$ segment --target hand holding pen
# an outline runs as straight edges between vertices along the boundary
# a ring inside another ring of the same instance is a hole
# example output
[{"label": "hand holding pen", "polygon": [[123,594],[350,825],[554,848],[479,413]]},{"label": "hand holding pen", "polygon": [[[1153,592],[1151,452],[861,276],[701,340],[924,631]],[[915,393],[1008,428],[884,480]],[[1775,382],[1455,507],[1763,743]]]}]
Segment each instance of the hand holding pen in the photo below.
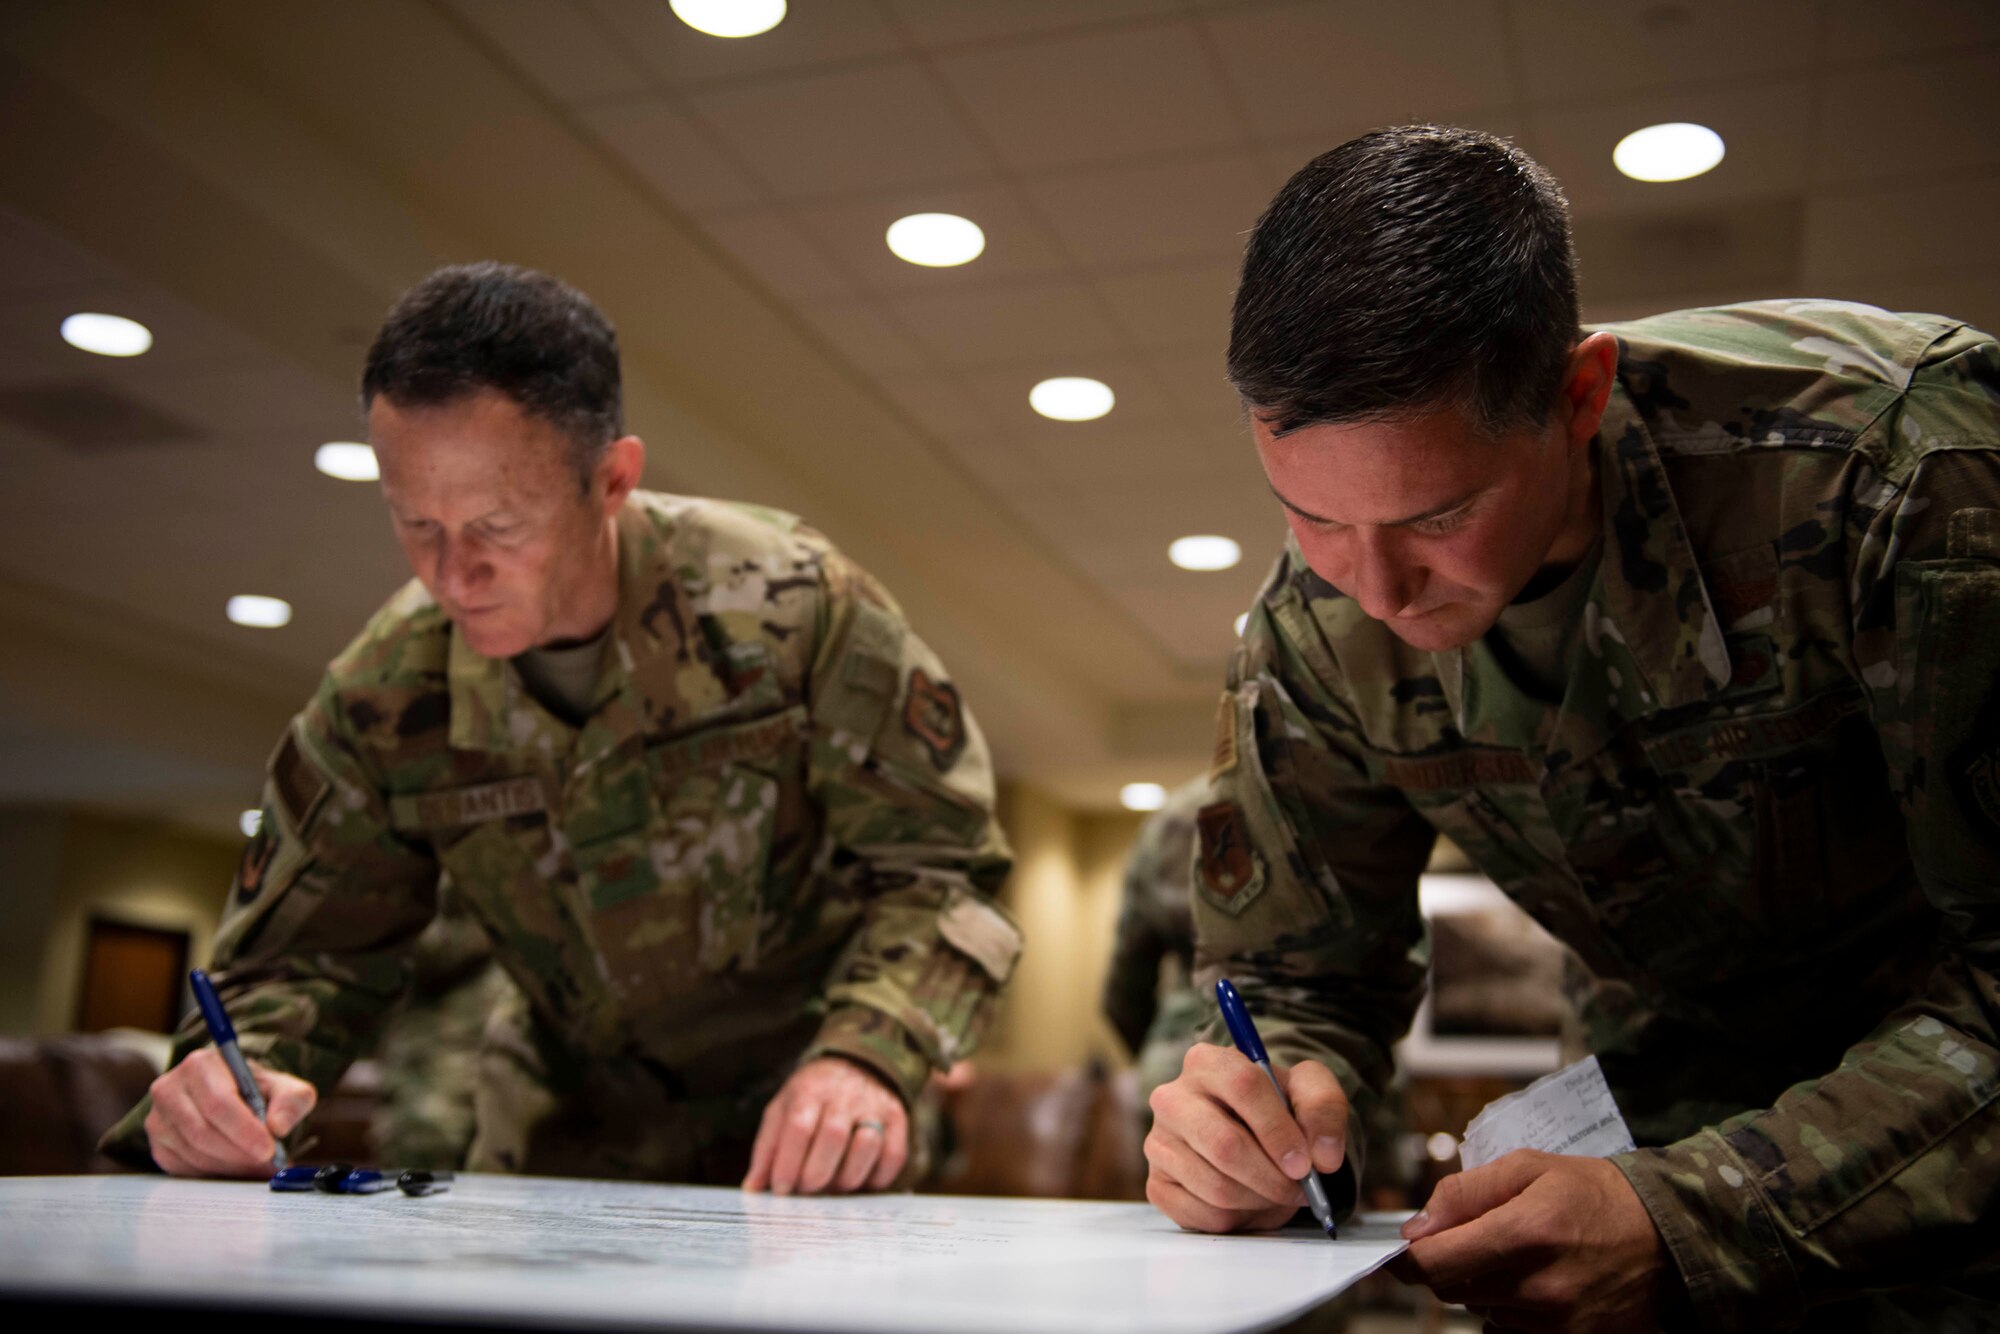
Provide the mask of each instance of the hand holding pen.
[{"label": "hand holding pen", "polygon": [[1310,1199],[1316,1185],[1329,1208],[1321,1224],[1324,1228],[1351,1199],[1326,1199],[1326,1181],[1304,1184],[1314,1173],[1336,1172],[1344,1162],[1349,1104],[1333,1072],[1319,1062],[1303,1061],[1292,1067],[1270,1067],[1256,1032],[1232,986],[1218,985],[1218,998],[1233,1001],[1245,1031],[1233,1033],[1238,1049],[1199,1044],[1189,1051],[1179,1078],[1155,1091],[1150,1102],[1156,1117],[1145,1146],[1149,1164],[1148,1199],[1182,1227],[1208,1232],[1268,1230],[1285,1225]]},{"label": "hand holding pen", "polygon": [[160,1169],[175,1175],[247,1178],[264,1178],[283,1165],[283,1150],[276,1140],[292,1130],[315,1105],[317,1093],[310,1083],[248,1061],[236,1047],[234,1029],[205,974],[196,969],[190,980],[216,1045],[197,1050],[152,1083],[152,1106],[145,1123],[151,1155]]}]

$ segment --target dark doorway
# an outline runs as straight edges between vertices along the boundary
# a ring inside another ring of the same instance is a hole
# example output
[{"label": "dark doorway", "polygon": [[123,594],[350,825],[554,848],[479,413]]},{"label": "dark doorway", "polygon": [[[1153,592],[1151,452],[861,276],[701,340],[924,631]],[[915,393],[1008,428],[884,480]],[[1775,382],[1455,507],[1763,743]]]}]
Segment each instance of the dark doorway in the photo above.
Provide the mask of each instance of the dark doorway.
[{"label": "dark doorway", "polygon": [[180,1016],[190,946],[189,933],[136,926],[94,916],[90,919],[77,1021],[78,1030],[93,1033],[120,1026],[159,1032],[173,1032]]}]

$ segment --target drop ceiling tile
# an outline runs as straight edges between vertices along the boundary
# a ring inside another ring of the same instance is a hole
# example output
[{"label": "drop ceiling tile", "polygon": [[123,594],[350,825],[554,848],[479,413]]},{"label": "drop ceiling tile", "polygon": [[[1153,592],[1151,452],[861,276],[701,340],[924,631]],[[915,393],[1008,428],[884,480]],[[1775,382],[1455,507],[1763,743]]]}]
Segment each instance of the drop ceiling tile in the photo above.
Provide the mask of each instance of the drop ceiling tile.
[{"label": "drop ceiling tile", "polygon": [[[1226,323],[1215,346],[1194,346],[1148,352],[1147,358],[1156,376],[1178,403],[1182,418],[1206,438],[1237,443],[1246,451],[1250,448],[1249,430],[1240,399],[1227,377],[1226,355],[1227,331]],[[1252,467],[1255,455],[1248,455]]]},{"label": "drop ceiling tile", "polygon": [[0,206],[0,302],[41,295],[55,296],[116,285],[119,277],[114,269],[34,220]]},{"label": "drop ceiling tile", "polygon": [[669,87],[720,81],[733,81],[892,54],[902,48],[902,39],[873,0],[809,0],[791,5],[785,18],[775,28],[748,39],[716,38],[690,28],[673,14],[667,0],[582,0],[622,45],[627,54],[646,69],[656,82]]},{"label": "drop ceiling tile", "polygon": [[1277,140],[1334,131],[1347,138],[1356,127],[1423,121],[1440,121],[1511,103],[1515,95],[1505,56],[1508,46],[1498,0],[1477,0],[1452,6],[1449,20],[1367,0],[1307,0],[1303,3],[1255,7],[1203,15],[1237,97],[1258,136]]},{"label": "drop ceiling tile", "polygon": [[[864,287],[873,292],[928,292],[964,286],[980,286],[1057,273],[1069,263],[1050,230],[1011,186],[992,184],[904,189],[860,199],[797,206],[793,212],[800,225],[815,235],[855,273]],[[886,235],[889,225],[901,217],[920,212],[944,212],[964,217],[979,225],[986,238],[986,249],[974,260],[956,267],[930,268],[900,260],[887,248]]]},{"label": "drop ceiling tile", "polygon": [[1250,153],[1229,153],[1138,166],[1074,171],[1030,178],[1022,183],[1073,253],[1090,265],[1121,266],[1202,256],[1240,257],[1244,237],[1270,198],[1264,166]]},{"label": "drop ceiling tile", "polygon": [[646,87],[646,73],[591,15],[567,0],[446,0],[455,13],[494,42],[552,95],[566,101],[640,92]]},{"label": "drop ceiling tile", "polygon": [[1531,101],[1554,91],[1564,100],[1624,95],[1691,84],[1700,86],[1702,98],[1722,102],[1736,91],[1716,89],[1717,81],[1736,78],[1752,81],[1808,71],[1818,63],[1821,21],[1819,0],[1764,0],[1750,5],[1724,0],[1679,0],[1669,4],[1606,6],[1591,0],[1535,0],[1513,5],[1511,10],[1525,84]]},{"label": "drop ceiling tile", "polygon": [[[1671,92],[1646,94],[1618,101],[1542,107],[1529,115],[1539,149],[1535,156],[1558,180],[1576,214],[1683,210],[1714,202],[1796,193],[1805,186],[1812,133],[1809,117],[1798,110],[1813,105],[1821,87],[1811,78],[1767,82],[1724,99]],[[1725,158],[1714,170],[1689,180],[1661,183],[1635,181],[1620,174],[1612,163],[1612,152],[1619,140],[1635,129],[1667,121],[1696,121],[1712,127],[1725,141]]]},{"label": "drop ceiling tile", "polygon": [[725,209],[767,202],[767,192],[747,171],[664,98],[654,93],[635,97],[593,102],[579,106],[576,113],[602,140],[671,204],[682,211]]},{"label": "drop ceiling tile", "polygon": [[1081,27],[1113,24],[1177,14],[1185,8],[1184,0],[1091,0],[1086,6],[1071,0],[922,0],[889,0],[889,8],[919,43],[932,49],[999,38],[1019,38],[1062,32]]},{"label": "drop ceiling tile", "polygon": [[938,67],[979,128],[1012,168],[1029,171],[1076,164],[1214,148],[1238,142],[1239,132],[1233,113],[1190,24],[1176,21],[968,51],[939,57]]},{"label": "drop ceiling tile", "polygon": [[760,283],[790,301],[828,301],[856,296],[853,280],[783,213],[776,210],[754,210],[708,215],[700,224],[707,234],[745,266]]},{"label": "drop ceiling tile", "polygon": [[935,370],[881,372],[873,378],[917,427],[936,440],[943,441],[957,453],[966,448],[984,448],[1000,436],[998,425],[980,401],[966,392],[955,375]]},{"label": "drop ceiling tile", "polygon": [[1842,282],[1858,277],[1931,272],[1963,266],[1967,258],[1963,247],[1953,243],[1943,220],[2000,218],[2000,174],[1937,182],[1905,183],[1853,192],[1820,192],[1807,201],[1803,274],[1808,291],[1834,295]]},{"label": "drop ceiling tile", "polygon": [[1826,0],[1825,62],[1829,69],[1877,62],[1895,57],[1958,49],[2000,42],[2000,7],[1987,0],[1901,0],[1887,5],[1880,0]]},{"label": "drop ceiling tile", "polygon": [[827,304],[801,304],[797,309],[799,315],[825,338],[833,353],[872,375],[923,371],[934,363],[922,344],[874,305],[864,299]]},{"label": "drop ceiling tile", "polygon": [[1687,291],[1735,292],[1738,300],[1800,291],[1804,210],[1798,196],[1786,195],[1767,198],[1726,201],[1670,211],[1578,217],[1574,229],[1581,299],[1592,306],[1646,298],[1665,308]]},{"label": "drop ceiling tile", "polygon": [[1232,261],[1102,272],[1093,277],[1093,285],[1111,306],[1134,345],[1144,348],[1186,348],[1207,343],[1215,347],[1217,366],[1227,343],[1231,304],[1240,273],[1240,264]]},{"label": "drop ceiling tile", "polygon": [[1992,166],[2000,161],[2000,61],[1992,51],[1911,62],[1868,71],[1865,89],[1822,88],[1823,109],[1814,170],[1815,182],[1831,183]]},{"label": "drop ceiling tile", "polygon": [[987,161],[942,95],[910,61],[893,61],[732,86],[703,88],[687,94],[695,113],[757,173],[788,199],[851,195],[913,185],[976,180],[990,173]]},{"label": "drop ceiling tile", "polygon": [[1006,287],[896,296],[887,304],[943,364],[959,368],[1004,363],[1046,364],[1050,359],[1076,358],[1077,373],[1088,374],[1088,358],[1124,349],[1118,331],[1081,288],[1069,283],[1022,283]]}]

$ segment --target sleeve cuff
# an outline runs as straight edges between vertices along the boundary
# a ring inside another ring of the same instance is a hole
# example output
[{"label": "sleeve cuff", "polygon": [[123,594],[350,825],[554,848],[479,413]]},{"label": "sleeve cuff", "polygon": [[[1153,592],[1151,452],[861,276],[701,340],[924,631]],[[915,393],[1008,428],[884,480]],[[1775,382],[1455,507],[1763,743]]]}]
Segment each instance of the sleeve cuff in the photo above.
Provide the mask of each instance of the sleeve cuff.
[{"label": "sleeve cuff", "polygon": [[867,1067],[898,1093],[907,1108],[914,1106],[935,1066],[917,1044],[909,1030],[886,1013],[865,1005],[849,1003],[832,1007],[811,1044],[799,1058],[799,1065],[824,1056],[839,1056]]},{"label": "sleeve cuff", "polygon": [[1718,1133],[1706,1129],[1671,1146],[1635,1150],[1612,1158],[1634,1189],[1663,1240],[1681,1277],[1694,1321],[1699,1328],[1781,1330],[1794,1328],[1804,1317],[1803,1295],[1797,1274],[1783,1246],[1780,1229],[1751,1172]]}]

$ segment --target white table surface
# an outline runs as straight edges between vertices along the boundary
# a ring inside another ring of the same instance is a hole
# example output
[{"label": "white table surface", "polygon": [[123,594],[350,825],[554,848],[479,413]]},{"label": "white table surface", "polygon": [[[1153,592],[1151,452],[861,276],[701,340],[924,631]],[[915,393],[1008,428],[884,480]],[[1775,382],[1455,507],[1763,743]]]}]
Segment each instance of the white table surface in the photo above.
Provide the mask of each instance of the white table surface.
[{"label": "white table surface", "polygon": [[282,1310],[535,1325],[1022,1334],[1076,1330],[1203,1334],[1269,1329],[1326,1300],[1403,1249],[1393,1219],[1350,1223],[1336,1243],[1308,1232],[1218,1238],[1184,1233],[1146,1204],[929,1196],[782,1199],[721,1188],[496,1176],[461,1176],[450,1192],[425,1198],[273,1193],[261,1184],[178,1180],[152,1176],[0,1178],[0,1296],[57,1300],[188,1301]]}]

